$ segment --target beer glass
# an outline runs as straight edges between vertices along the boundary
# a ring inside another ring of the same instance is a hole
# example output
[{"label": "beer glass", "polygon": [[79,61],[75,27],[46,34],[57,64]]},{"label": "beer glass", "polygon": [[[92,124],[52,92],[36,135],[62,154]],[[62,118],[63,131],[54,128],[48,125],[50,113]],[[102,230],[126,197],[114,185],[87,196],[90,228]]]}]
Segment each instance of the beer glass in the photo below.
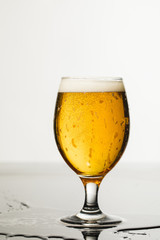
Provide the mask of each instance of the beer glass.
[{"label": "beer glass", "polygon": [[105,77],[93,78],[80,78],[62,77],[60,85],[55,109],[54,122],[54,129],[56,142],[59,150],[64,160],[69,166],[80,178],[84,186],[85,192],[85,198],[84,205],[81,211],[75,215],[62,218],[61,220],[70,226],[89,227],[106,227],[115,225],[121,222],[121,218],[105,215],[100,209],[98,205],[98,191],[100,183],[106,174],[114,167],[121,157],[125,149],[128,140],[129,130],[129,113],[127,99],[122,78],[109,78]]}]

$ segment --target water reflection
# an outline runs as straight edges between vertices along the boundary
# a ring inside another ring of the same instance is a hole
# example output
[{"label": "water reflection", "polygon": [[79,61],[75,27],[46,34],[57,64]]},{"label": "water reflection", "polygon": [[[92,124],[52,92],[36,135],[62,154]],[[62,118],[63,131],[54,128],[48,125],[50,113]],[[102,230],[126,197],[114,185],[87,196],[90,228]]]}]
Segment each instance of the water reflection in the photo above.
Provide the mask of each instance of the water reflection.
[{"label": "water reflection", "polygon": [[97,230],[91,229],[89,230],[85,230],[81,231],[83,236],[85,240],[98,240],[100,234],[102,230]]},{"label": "water reflection", "polygon": [[117,227],[107,228],[74,228],[68,227],[60,222],[59,218],[67,213],[63,211],[59,211],[51,209],[38,209],[25,207],[25,210],[16,212],[7,212],[3,214],[0,214],[0,240],[50,240],[54,239],[65,240],[99,240],[106,239],[104,240],[127,239],[138,239],[138,237],[148,239],[149,235],[154,237],[149,239],[152,239],[160,235],[160,216],[136,216],[131,215],[126,217],[127,221],[121,224]]},{"label": "water reflection", "polygon": [[[80,240],[77,238],[73,238],[65,236],[55,235],[45,236],[35,235],[19,234],[14,234],[0,233],[0,239],[9,240],[9,239],[16,240],[23,240],[27,239],[34,240],[46,240],[53,239],[72,240]],[[102,230],[98,230],[91,229],[87,230],[83,230],[81,231],[82,235],[85,240],[97,240],[99,236],[99,235]],[[77,231],[79,231],[78,229]]]}]

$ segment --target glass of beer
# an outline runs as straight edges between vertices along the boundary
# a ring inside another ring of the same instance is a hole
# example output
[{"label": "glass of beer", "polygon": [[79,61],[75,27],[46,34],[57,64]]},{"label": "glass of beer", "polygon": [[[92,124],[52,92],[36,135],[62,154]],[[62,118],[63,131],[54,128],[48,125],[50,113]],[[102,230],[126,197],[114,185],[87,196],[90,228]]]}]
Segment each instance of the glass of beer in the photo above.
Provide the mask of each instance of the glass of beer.
[{"label": "glass of beer", "polygon": [[74,215],[62,218],[61,221],[65,223],[69,226],[86,227],[107,227],[114,226],[121,222],[121,218],[104,214],[100,209],[98,203],[98,190],[101,182],[105,175],[114,167],[121,157],[127,144],[129,133],[129,113],[127,99],[123,81],[121,78],[100,77],[92,78],[82,78],[78,77],[74,78],[68,77],[62,77],[60,85],[55,109],[54,122],[54,129],[56,142],[59,150],[64,160],[69,166],[80,178],[84,186],[85,192],[85,198],[84,205],[81,211]]}]

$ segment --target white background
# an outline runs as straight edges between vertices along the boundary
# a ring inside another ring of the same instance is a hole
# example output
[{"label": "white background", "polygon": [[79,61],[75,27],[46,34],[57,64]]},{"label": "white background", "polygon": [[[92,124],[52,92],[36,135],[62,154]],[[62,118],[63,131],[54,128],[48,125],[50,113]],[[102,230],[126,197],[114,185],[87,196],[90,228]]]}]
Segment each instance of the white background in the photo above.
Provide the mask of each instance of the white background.
[{"label": "white background", "polygon": [[128,97],[130,109],[131,127],[129,143],[123,157],[124,161],[129,162],[137,161],[141,162],[150,161],[150,163],[160,160],[159,154],[160,142],[160,102],[159,98],[160,66],[160,0],[155,0],[0,0],[0,162],[23,161],[29,162],[40,161],[62,161],[54,140],[53,131],[53,118],[56,96],[61,76],[89,75],[98,76],[118,76],[123,77]]}]

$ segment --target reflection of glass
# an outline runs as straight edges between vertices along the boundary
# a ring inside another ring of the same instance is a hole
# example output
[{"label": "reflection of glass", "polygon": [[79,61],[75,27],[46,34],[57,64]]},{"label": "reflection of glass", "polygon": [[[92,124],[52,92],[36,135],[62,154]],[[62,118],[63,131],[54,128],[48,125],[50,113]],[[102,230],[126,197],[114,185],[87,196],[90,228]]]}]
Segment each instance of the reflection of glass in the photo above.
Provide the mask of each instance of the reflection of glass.
[{"label": "reflection of glass", "polygon": [[99,208],[97,200],[98,188],[103,178],[114,166],[117,163],[125,149],[128,140],[129,128],[129,117],[127,100],[122,79],[116,78],[62,78],[58,94],[55,112],[54,127],[57,145],[61,154],[66,162],[76,173],[82,181],[85,188],[85,202],[81,212],[73,216],[62,219],[62,221],[72,225],[91,226],[106,226],[116,224],[122,221],[120,219],[103,214]]},{"label": "reflection of glass", "polygon": [[98,229],[93,230],[95,229],[88,230],[87,228],[87,230],[83,230],[81,231],[84,238],[84,240],[98,240],[100,234],[102,230]]}]

